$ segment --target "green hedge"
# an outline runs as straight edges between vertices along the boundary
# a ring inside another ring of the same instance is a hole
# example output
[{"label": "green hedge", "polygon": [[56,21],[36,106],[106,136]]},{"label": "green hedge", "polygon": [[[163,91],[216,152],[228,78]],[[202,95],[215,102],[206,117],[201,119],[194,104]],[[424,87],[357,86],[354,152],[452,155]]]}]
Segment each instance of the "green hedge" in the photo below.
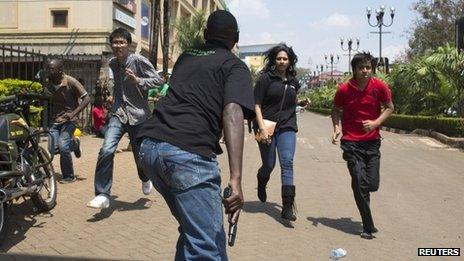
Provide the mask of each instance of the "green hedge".
[{"label": "green hedge", "polygon": [[384,124],[384,126],[400,129],[404,130],[411,131],[418,129],[432,130],[446,135],[452,137],[464,137],[464,118],[448,118],[442,117],[420,116],[406,115],[394,114],[389,117]]},{"label": "green hedge", "polygon": [[[442,117],[420,116],[409,115],[393,114],[384,122],[383,126],[404,130],[408,131],[412,131],[416,129],[420,129],[431,130],[444,134],[451,137],[464,137],[464,118],[450,118]],[[310,108],[309,110],[314,112],[323,114],[328,115],[331,113],[331,109],[321,108]]]},{"label": "green hedge", "polygon": [[19,93],[38,93],[42,91],[42,85],[39,83],[35,82],[31,85],[31,81],[29,81],[14,79],[7,78],[7,79],[0,80],[0,97]]},{"label": "green hedge", "polygon": [[[9,79],[0,80],[0,97],[5,96],[11,95],[19,93],[38,93],[42,92],[42,86],[40,83],[29,81],[8,78]],[[31,112],[30,121],[31,125],[35,127],[39,127],[41,120],[41,113],[44,108],[40,107],[30,106],[30,114]]]}]

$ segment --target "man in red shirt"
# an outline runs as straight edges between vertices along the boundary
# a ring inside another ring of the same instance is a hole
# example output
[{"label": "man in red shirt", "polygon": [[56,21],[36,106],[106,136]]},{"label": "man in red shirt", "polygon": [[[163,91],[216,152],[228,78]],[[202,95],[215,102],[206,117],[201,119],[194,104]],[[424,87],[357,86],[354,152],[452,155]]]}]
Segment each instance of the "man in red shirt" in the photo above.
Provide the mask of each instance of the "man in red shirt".
[{"label": "man in red shirt", "polygon": [[350,62],[353,69],[353,78],[339,86],[334,98],[332,112],[333,132],[332,143],[336,144],[340,133],[340,119],[342,127],[341,147],[343,151],[343,157],[347,164],[352,180],[351,184],[357,206],[361,215],[363,226],[362,238],[369,239],[375,238],[372,234],[379,231],[375,228],[370,208],[370,192],[377,191],[379,187],[380,147],[380,140],[379,127],[392,113],[394,109],[389,88],[387,84],[381,80],[372,76],[372,64],[373,58],[370,53],[357,53]]}]

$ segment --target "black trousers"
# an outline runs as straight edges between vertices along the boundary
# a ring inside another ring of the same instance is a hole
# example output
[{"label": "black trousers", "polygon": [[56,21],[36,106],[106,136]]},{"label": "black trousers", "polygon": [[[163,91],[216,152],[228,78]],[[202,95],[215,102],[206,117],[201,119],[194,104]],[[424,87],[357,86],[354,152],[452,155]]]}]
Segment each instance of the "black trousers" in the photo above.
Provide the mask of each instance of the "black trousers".
[{"label": "black trousers", "polygon": [[370,192],[378,191],[380,179],[379,173],[380,163],[380,153],[379,149],[381,144],[380,140],[375,140],[371,141],[341,141],[341,147],[343,151],[343,158],[346,162],[352,179],[351,185],[356,203],[362,219],[363,227],[364,231],[370,232],[374,229],[374,224],[370,208]]}]

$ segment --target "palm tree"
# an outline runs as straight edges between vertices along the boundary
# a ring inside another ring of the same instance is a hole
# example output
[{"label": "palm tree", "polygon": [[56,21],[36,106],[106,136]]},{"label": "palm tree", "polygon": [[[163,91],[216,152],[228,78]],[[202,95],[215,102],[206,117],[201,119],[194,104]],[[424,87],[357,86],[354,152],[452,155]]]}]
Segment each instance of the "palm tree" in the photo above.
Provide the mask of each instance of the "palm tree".
[{"label": "palm tree", "polygon": [[464,96],[464,54],[458,54],[457,49],[449,45],[445,45],[434,51],[421,56],[417,56],[408,63],[398,64],[386,78],[392,88],[397,113],[411,114],[436,115],[442,114],[449,109],[456,109],[459,115],[463,116]]},{"label": "palm tree", "polygon": [[204,43],[203,32],[206,26],[206,12],[203,10],[195,10],[193,14],[192,18],[186,17],[181,17],[178,21],[174,26],[177,31],[176,37],[176,41],[181,50],[184,51],[190,48],[198,46]]},{"label": "palm tree", "polygon": [[430,67],[436,75],[439,81],[440,89],[445,91],[453,96],[453,103],[451,107],[455,108],[459,116],[463,116],[464,114],[464,53],[459,53],[456,48],[447,44],[438,48],[437,51],[430,55],[425,61]]}]

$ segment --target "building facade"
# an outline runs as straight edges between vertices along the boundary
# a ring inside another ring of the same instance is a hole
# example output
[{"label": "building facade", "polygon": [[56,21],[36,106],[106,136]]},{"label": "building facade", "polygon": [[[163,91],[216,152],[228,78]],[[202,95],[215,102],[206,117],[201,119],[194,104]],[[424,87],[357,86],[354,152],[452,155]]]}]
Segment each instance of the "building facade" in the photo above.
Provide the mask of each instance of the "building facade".
[{"label": "building facade", "polygon": [[273,47],[277,45],[278,44],[257,44],[255,45],[247,45],[239,46],[238,50],[239,58],[246,63],[249,68],[252,69],[259,71],[264,67],[264,61],[266,52]]},{"label": "building facade", "polygon": [[[132,48],[135,52],[147,56],[149,54],[153,1],[158,1],[161,5],[161,17],[163,12],[163,0],[109,0],[104,1],[82,0],[71,1],[33,0],[26,1],[16,0],[0,1],[0,44],[13,45],[38,50],[42,53],[58,55],[65,54],[79,54],[85,56],[89,59],[101,59],[101,54],[108,59],[111,55],[111,49],[108,41],[108,37],[112,30],[118,27],[123,27],[131,32],[133,40]],[[170,65],[177,59],[179,53],[174,40],[175,33],[173,24],[181,17],[190,17],[195,9],[205,9],[207,14],[218,9],[226,9],[225,3],[221,0],[169,0],[171,5],[170,20],[171,37],[170,52]],[[158,57],[162,56],[161,44],[158,44]],[[104,59],[101,67],[106,67]],[[163,17],[160,21],[162,29]],[[163,60],[158,59],[158,63]]]}]

